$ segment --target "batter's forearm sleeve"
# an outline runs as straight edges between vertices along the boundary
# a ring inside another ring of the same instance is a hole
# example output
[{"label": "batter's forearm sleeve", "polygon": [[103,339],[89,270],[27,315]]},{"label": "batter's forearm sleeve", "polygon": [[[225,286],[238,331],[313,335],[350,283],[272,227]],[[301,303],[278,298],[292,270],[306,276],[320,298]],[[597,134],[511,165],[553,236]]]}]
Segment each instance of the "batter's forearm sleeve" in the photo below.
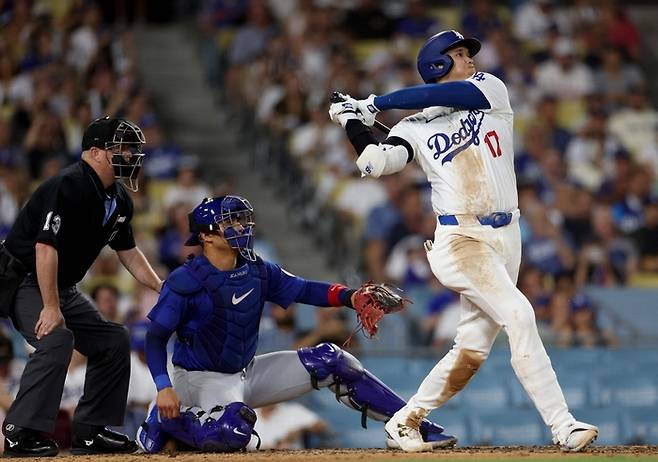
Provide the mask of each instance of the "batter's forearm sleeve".
[{"label": "batter's forearm sleeve", "polygon": [[156,322],[152,321],[149,325],[146,336],[145,349],[146,362],[155,384],[158,391],[168,387],[173,387],[167,371],[167,343],[173,332]]},{"label": "batter's forearm sleeve", "polygon": [[422,109],[435,106],[440,106],[470,109],[490,109],[491,105],[483,93],[474,85],[470,82],[464,81],[420,85],[402,89],[383,95],[374,98],[374,104],[380,111],[394,109]]},{"label": "batter's forearm sleeve", "polygon": [[345,127],[347,135],[351,143],[354,147],[359,156],[369,144],[376,144],[378,143],[372,132],[371,128],[367,126],[357,119],[352,119],[347,122]]},{"label": "batter's forearm sleeve", "polygon": [[352,308],[351,297],[354,292],[354,290],[340,284],[332,284],[324,282],[307,280],[302,290],[295,300],[296,302],[323,307],[334,306],[346,306]]}]

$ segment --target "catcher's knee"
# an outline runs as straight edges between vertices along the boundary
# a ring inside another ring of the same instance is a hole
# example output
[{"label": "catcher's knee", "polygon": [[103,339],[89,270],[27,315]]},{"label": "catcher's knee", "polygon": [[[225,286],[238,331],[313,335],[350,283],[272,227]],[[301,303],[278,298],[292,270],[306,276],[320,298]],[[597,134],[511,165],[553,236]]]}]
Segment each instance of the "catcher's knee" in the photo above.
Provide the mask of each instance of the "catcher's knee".
[{"label": "catcher's knee", "polygon": [[338,377],[343,381],[355,381],[361,378],[364,374],[364,369],[360,361],[348,352],[344,350],[332,343],[324,343],[311,347],[299,348],[297,352],[300,360],[309,373],[313,387],[317,389],[320,387],[320,382],[323,382],[331,376]]}]

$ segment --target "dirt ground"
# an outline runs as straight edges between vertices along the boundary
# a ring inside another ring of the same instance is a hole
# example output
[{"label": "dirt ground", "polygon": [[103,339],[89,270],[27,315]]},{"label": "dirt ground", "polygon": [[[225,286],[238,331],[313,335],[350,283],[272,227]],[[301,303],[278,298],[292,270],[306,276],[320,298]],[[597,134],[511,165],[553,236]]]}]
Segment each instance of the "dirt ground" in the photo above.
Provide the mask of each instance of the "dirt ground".
[{"label": "dirt ground", "polygon": [[97,462],[101,460],[109,462],[210,462],[214,461],[285,462],[341,462],[364,461],[411,461],[469,459],[475,460],[484,459],[510,459],[517,458],[527,460],[567,457],[613,459],[617,456],[650,458],[658,460],[658,446],[596,446],[581,454],[563,454],[554,446],[545,447],[468,447],[430,453],[408,454],[398,451],[379,449],[348,449],[296,450],[269,450],[245,453],[227,454],[169,453],[154,455],[100,456],[60,456],[53,460],[60,462]]}]

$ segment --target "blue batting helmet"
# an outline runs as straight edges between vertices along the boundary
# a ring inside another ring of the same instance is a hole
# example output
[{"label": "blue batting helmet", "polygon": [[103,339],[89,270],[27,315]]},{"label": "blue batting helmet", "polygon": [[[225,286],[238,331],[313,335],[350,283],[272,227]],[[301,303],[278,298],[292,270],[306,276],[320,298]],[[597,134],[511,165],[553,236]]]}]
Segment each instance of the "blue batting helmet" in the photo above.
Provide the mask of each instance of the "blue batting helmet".
[{"label": "blue batting helmet", "polygon": [[[255,224],[253,218],[253,208],[247,199],[237,196],[229,195],[215,198],[206,198],[188,214],[188,218],[191,235],[184,245],[191,246],[200,245],[199,232],[220,232],[232,248],[237,250],[243,258],[252,261],[256,261],[256,255],[253,249],[254,240],[253,231]],[[240,225],[239,229],[236,225]]]},{"label": "blue batting helmet", "polygon": [[417,67],[419,72],[425,83],[430,83],[447,75],[454,65],[454,61],[446,52],[456,47],[463,46],[467,48],[471,57],[475,56],[479,51],[481,47],[481,43],[475,38],[465,38],[458,32],[454,30],[447,30],[439,33],[429,38],[420,50],[417,59]]}]

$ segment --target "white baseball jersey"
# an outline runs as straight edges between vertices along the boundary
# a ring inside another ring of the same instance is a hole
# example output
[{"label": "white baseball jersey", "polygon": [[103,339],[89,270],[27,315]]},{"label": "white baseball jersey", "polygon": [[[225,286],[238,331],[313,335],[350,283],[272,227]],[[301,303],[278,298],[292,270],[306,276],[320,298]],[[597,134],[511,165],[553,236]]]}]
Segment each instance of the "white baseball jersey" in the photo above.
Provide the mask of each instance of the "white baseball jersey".
[{"label": "white baseball jersey", "polygon": [[510,212],[516,210],[518,206],[513,148],[513,113],[505,84],[495,76],[479,71],[466,81],[473,83],[485,96],[492,107],[486,110],[462,110],[444,107],[432,107],[404,119],[394,126],[389,135],[405,139],[414,150],[414,157],[426,174],[432,187],[432,205],[436,215],[457,214],[469,214],[478,215],[496,212]]}]

